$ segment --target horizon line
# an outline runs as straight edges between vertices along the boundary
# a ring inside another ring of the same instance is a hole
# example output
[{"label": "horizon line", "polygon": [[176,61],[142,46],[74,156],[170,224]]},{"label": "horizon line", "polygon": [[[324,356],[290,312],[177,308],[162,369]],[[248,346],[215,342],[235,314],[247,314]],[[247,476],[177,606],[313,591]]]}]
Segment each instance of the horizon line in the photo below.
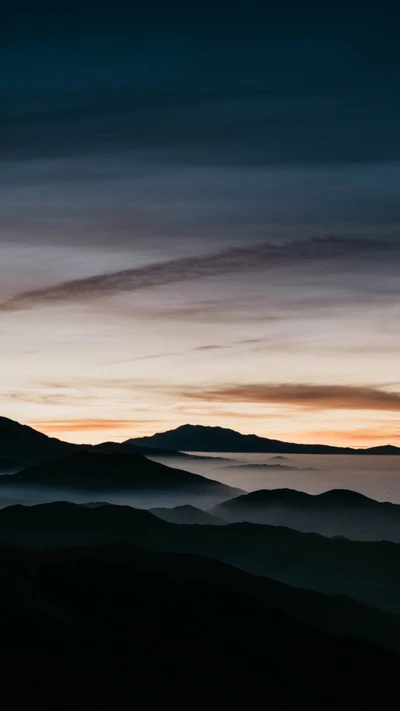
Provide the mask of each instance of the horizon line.
[{"label": "horizon line", "polygon": [[[96,444],[92,442],[75,442],[60,436],[56,436],[56,432],[62,433],[75,432],[110,432],[120,429],[124,425],[134,425],[137,420],[118,420],[88,419],[83,421],[73,420],[67,422],[58,420],[43,422],[32,421],[28,423],[22,423],[9,417],[0,416],[0,420],[8,420],[22,426],[27,426],[34,430],[52,438],[61,440],[70,444]],[[293,440],[255,434],[254,432],[244,433],[239,430],[221,425],[205,425],[197,423],[185,422],[175,427],[156,431],[149,435],[118,435],[116,439],[105,438],[96,443],[102,443],[108,441],[122,442],[132,439],[150,438],[156,435],[175,431],[186,426],[213,429],[220,429],[237,433],[244,437],[254,436],[262,440],[272,441],[301,446],[316,446],[329,447],[333,449],[342,449],[366,451],[370,449],[389,447],[400,449],[400,447],[385,439],[383,444],[356,445],[342,444],[327,444],[323,441],[298,442]]]}]

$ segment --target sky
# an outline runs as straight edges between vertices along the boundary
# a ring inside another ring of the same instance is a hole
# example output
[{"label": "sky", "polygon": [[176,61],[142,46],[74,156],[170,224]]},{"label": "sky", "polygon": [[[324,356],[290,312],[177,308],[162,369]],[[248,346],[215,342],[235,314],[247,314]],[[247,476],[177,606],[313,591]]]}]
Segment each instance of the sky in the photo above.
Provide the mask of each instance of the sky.
[{"label": "sky", "polygon": [[0,413],[58,437],[82,443],[147,435],[186,423],[226,426],[247,433],[294,441],[366,446],[389,443],[400,445],[400,92],[399,3],[378,1],[185,2],[147,0],[142,2],[60,2],[4,2],[0,37]]}]

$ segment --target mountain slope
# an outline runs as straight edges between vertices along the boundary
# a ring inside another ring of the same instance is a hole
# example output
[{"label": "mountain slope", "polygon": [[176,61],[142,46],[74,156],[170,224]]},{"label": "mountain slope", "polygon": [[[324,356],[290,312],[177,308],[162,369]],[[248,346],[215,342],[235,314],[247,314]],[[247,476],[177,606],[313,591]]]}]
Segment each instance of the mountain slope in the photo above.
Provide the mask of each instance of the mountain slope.
[{"label": "mountain slope", "polygon": [[48,462],[22,470],[12,475],[0,477],[0,486],[33,486],[93,490],[114,490],[135,491],[156,489],[162,491],[171,490],[217,492],[224,498],[235,495],[238,491],[217,482],[198,475],[151,461],[142,455],[134,453],[105,453],[80,450],[62,459]]},{"label": "mountain slope", "polygon": [[[269,703],[278,709],[305,707],[309,709],[365,709],[368,702],[383,704],[397,686],[398,657],[370,643],[347,637],[341,638],[305,625],[270,605],[267,588],[259,589],[257,580],[214,562],[188,556],[151,554],[125,545],[48,552],[0,550],[0,604],[9,614],[0,618],[0,633],[3,656],[3,693],[8,691],[11,670],[23,671],[23,683],[13,684],[13,702],[24,700],[23,708],[51,708],[57,699],[57,708],[122,708],[129,693],[146,708],[154,702],[182,699],[195,690],[197,701],[220,695],[235,708],[240,696],[248,709],[267,688]],[[309,670],[314,676],[310,685]]]},{"label": "mountain slope", "polygon": [[28,426],[19,424],[19,423],[4,417],[0,417],[0,457],[15,460],[26,464],[38,462],[42,462],[62,457],[74,451],[76,446],[48,436],[39,432]]},{"label": "mountain slope", "polygon": [[[181,579],[186,575],[196,574],[206,579],[202,571],[208,569],[215,582],[237,592],[256,597],[270,606],[279,609],[303,622],[339,635],[352,635],[364,637],[396,651],[400,651],[400,617],[375,610],[345,597],[333,597],[310,591],[296,588],[262,577],[255,577],[214,560],[191,557],[191,568],[180,563],[190,560],[187,555],[164,553],[158,554],[129,546],[130,556],[140,552],[142,556],[150,556],[149,560],[158,561],[163,564],[166,575],[172,573],[171,561],[176,563],[177,571],[173,579]],[[103,516],[85,516],[85,507],[62,503],[38,507],[13,507],[0,513],[2,531],[8,518],[8,526],[19,525],[21,538],[27,540],[30,530],[37,543],[37,534],[45,531],[56,530],[58,546],[63,535],[67,549],[78,542],[86,525],[86,544],[91,543],[94,547],[93,555],[97,556],[96,536],[113,542],[106,544],[110,551],[115,550],[114,559],[116,566],[125,555],[123,550],[119,552],[121,539],[127,539],[136,531],[138,537],[153,526],[160,538],[172,527],[144,511],[133,511],[127,508],[107,506]],[[15,561],[34,554],[14,548],[12,555]],[[65,529],[67,518],[74,519],[75,527],[68,541],[68,530],[60,531],[60,527]],[[1,561],[10,560],[9,548],[4,547],[0,549],[0,575],[2,570]],[[54,540],[43,536],[43,547],[53,546]],[[0,597],[4,587],[4,582],[0,587]],[[55,554],[57,558],[62,555],[60,550]],[[84,548],[82,557],[87,555]]]},{"label": "mountain slope", "polygon": [[301,453],[306,454],[353,454],[400,455],[400,448],[388,446],[365,449],[342,448],[316,444],[305,445],[264,438],[254,435],[244,435],[233,430],[217,427],[208,427],[196,425],[184,425],[176,429],[146,437],[129,440],[137,446],[144,446],[175,449],[188,452],[233,452],[291,454]]},{"label": "mountain slope", "polygon": [[348,490],[332,490],[316,496],[289,489],[258,490],[217,505],[211,512],[221,516],[231,522],[247,522],[289,527],[300,531],[320,533],[325,536],[342,536],[354,540],[376,541],[385,540],[400,543],[400,506],[391,503],[375,501],[359,493]]},{"label": "mountain slope", "polygon": [[131,440],[122,443],[109,441],[95,445],[85,444],[79,445],[66,442],[46,435],[28,426],[7,418],[0,417],[0,467],[2,460],[13,463],[11,469],[15,470],[14,461],[20,469],[30,465],[58,459],[78,451],[86,450],[94,452],[109,453],[142,454],[146,456],[159,456],[175,458],[190,459],[190,455],[169,449],[165,449],[161,452],[158,448],[136,446]]},{"label": "mountain slope", "polygon": [[384,542],[362,542],[325,538],[319,535],[302,533],[285,528],[250,524],[233,524],[225,526],[190,526],[169,524],[147,512],[119,506],[107,505],[93,508],[63,503],[28,507],[15,506],[0,510],[0,544],[36,547],[64,547],[70,545],[104,544],[121,540],[153,550],[168,552],[191,553],[219,560],[254,574],[272,578],[288,584],[332,595],[344,594],[372,606],[389,612],[400,613],[400,545]]}]

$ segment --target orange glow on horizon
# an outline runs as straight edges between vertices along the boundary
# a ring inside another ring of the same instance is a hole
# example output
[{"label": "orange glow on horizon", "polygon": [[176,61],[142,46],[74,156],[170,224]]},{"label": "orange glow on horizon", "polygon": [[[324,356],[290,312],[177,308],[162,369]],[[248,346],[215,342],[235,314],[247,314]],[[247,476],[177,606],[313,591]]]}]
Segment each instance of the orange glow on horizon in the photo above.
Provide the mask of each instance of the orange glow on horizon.
[{"label": "orange glow on horizon", "polygon": [[[303,431],[296,433],[290,433],[290,441],[294,441],[301,444],[326,444],[339,447],[366,448],[383,445],[389,445],[400,446],[400,431],[393,431],[389,426],[386,431],[383,427],[381,431],[365,429],[347,430],[319,430]],[[276,439],[288,439],[282,432]]]},{"label": "orange glow on horizon", "polygon": [[[77,443],[94,443],[106,441],[110,439],[119,440],[124,440],[129,438],[142,436],[146,433],[141,430],[138,432],[138,426],[148,425],[145,430],[152,433],[157,431],[150,426],[156,424],[152,421],[133,420],[90,419],[86,420],[74,420],[68,421],[58,420],[42,422],[33,422],[29,423],[31,427],[49,436],[64,439],[66,435],[75,435],[67,438],[69,441]],[[79,434],[92,433],[92,437],[82,439]],[[95,436],[95,433],[101,433],[101,436]]]},{"label": "orange glow on horizon", "polygon": [[[29,423],[33,428],[49,436],[56,437],[78,443],[87,442],[96,443],[112,439],[116,441],[121,441],[131,438],[146,436],[177,427],[184,422],[169,422],[165,420],[139,420],[88,419],[86,420],[57,420]],[[283,431],[269,430],[265,433],[265,427],[260,428],[260,420],[255,414],[254,419],[254,427],[247,421],[245,426],[231,421],[222,423],[222,426],[241,431],[245,434],[253,433],[262,437],[303,444],[327,444],[335,446],[346,446],[356,448],[364,448],[387,444],[400,446],[400,432],[396,430],[389,424],[378,429],[365,427],[365,428],[343,430],[331,429],[321,430]],[[205,423],[204,418],[197,417],[197,424],[212,425],[216,424],[209,420]],[[82,438],[80,435],[91,434],[92,436]],[[247,414],[247,420],[252,418]],[[240,414],[236,420],[241,419]]]}]

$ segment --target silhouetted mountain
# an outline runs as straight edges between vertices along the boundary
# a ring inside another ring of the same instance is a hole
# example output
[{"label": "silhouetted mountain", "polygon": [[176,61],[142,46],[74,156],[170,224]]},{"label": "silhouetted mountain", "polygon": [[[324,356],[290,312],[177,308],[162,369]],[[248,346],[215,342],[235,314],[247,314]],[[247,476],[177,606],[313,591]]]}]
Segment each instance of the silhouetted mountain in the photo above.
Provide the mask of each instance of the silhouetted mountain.
[{"label": "silhouetted mountain", "polygon": [[62,459],[48,462],[22,470],[15,474],[1,476],[0,485],[9,486],[41,486],[55,488],[114,490],[124,490],[129,491],[155,489],[166,491],[174,489],[222,492],[224,498],[235,495],[238,491],[213,480],[179,469],[175,469],[150,460],[140,454],[108,453],[80,450]]},{"label": "silhouetted mountain", "polygon": [[232,430],[219,427],[210,427],[188,424],[169,431],[131,440],[134,445],[176,449],[187,452],[227,452],[309,454],[374,454],[378,455],[400,454],[400,448],[390,446],[365,449],[355,449],[316,444],[297,444],[264,438],[254,435],[244,435]]},{"label": "silhouetted mountain", "polygon": [[157,551],[194,553],[232,564],[248,572],[272,578],[288,584],[333,595],[345,594],[368,604],[390,612],[400,613],[400,545],[384,542],[356,542],[338,538],[325,538],[317,534],[307,534],[281,527],[243,523],[224,526],[179,526],[162,521],[148,512],[112,505],[93,508],[64,503],[28,507],[13,506],[0,511],[0,544],[36,547],[64,547],[70,545],[104,544],[121,540]]},{"label": "silhouetted mountain", "polygon": [[[213,560],[203,561],[196,556],[191,559],[187,556],[151,554],[138,549],[130,548],[131,554],[151,555],[150,560],[162,563],[166,574],[176,581],[195,572],[206,581],[208,575],[203,572],[208,568],[214,582],[240,594],[249,594],[303,622],[340,635],[352,635],[364,637],[396,651],[400,651],[400,617],[375,610],[345,597],[332,597],[306,590],[297,589],[269,579],[252,576]],[[8,527],[14,527],[13,539],[19,529],[18,541],[28,540],[31,531],[36,545],[43,531],[56,531],[57,540],[43,536],[42,543],[44,547],[75,545],[82,537],[82,532],[85,528],[86,543],[92,543],[95,547],[93,554],[97,556],[95,539],[118,542],[135,534],[139,536],[153,527],[161,538],[171,526],[160,521],[149,513],[128,508],[105,505],[101,515],[88,515],[84,512],[87,507],[61,503],[34,507],[11,507],[2,511],[0,516],[3,533]],[[114,563],[118,565],[125,549],[114,548]],[[2,570],[1,561],[9,555],[9,549],[4,548],[0,550],[0,576]],[[76,530],[68,541],[68,530],[75,521]],[[17,559],[24,556],[14,548],[12,556]],[[172,577],[175,561],[178,572]],[[4,583],[0,588],[0,597],[4,587]],[[58,550],[57,560],[62,559]],[[82,556],[88,555],[84,549]]]},{"label": "silhouetted mountain", "polygon": [[320,533],[325,536],[343,536],[348,539],[373,541],[386,540],[400,543],[400,506],[391,503],[375,501],[359,493],[348,490],[332,490],[316,496],[288,489],[276,489],[256,491],[217,505],[211,512],[221,516],[232,522],[247,522],[289,527],[300,531]]},{"label": "silhouetted mountain", "polygon": [[[78,451],[84,451],[121,454],[142,454],[149,457],[153,456],[166,458],[193,459],[203,459],[203,457],[192,457],[191,455],[169,449],[164,449],[149,447],[139,447],[131,440],[122,443],[109,441],[95,445],[85,444],[79,445],[52,438],[30,427],[0,416],[0,471],[14,471],[35,464],[56,460]],[[8,469],[1,467],[1,461],[17,463],[17,467],[13,466]]]},{"label": "silhouetted mountain", "polygon": [[[268,704],[275,709],[301,708],[314,709],[365,709],[371,702],[382,706],[398,688],[398,657],[370,643],[350,637],[338,637],[295,620],[270,604],[268,588],[277,586],[266,581],[259,581],[221,564],[189,556],[151,554],[127,545],[85,549],[71,549],[56,553],[8,550],[0,550],[0,605],[8,613],[0,617],[0,633],[2,652],[2,691],[8,692],[9,672],[18,669],[20,684],[13,684],[13,703],[24,708],[54,708],[55,698],[59,709],[122,708],[132,696],[135,708],[186,699],[193,693],[202,704],[218,698],[236,708],[239,700],[248,708],[253,708],[261,694],[268,695]],[[377,615],[386,625],[389,619],[399,624],[395,617]],[[366,619],[371,612],[365,608],[359,613]],[[296,590],[287,593],[296,599]]]},{"label": "silhouetted mountain", "polygon": [[377,446],[369,448],[362,451],[368,454],[375,455],[394,456],[400,454],[400,448],[392,445],[386,445],[382,446]]},{"label": "silhouetted mountain", "polygon": [[172,508],[154,508],[149,511],[162,520],[177,524],[200,525],[227,525],[227,521],[224,521],[221,517],[213,515],[195,507],[190,505],[185,505]]},{"label": "silhouetted mountain", "polygon": [[1,458],[14,459],[24,463],[25,466],[30,463],[42,462],[58,458],[65,456],[75,450],[75,446],[47,436],[29,427],[0,416],[0,454]]}]

